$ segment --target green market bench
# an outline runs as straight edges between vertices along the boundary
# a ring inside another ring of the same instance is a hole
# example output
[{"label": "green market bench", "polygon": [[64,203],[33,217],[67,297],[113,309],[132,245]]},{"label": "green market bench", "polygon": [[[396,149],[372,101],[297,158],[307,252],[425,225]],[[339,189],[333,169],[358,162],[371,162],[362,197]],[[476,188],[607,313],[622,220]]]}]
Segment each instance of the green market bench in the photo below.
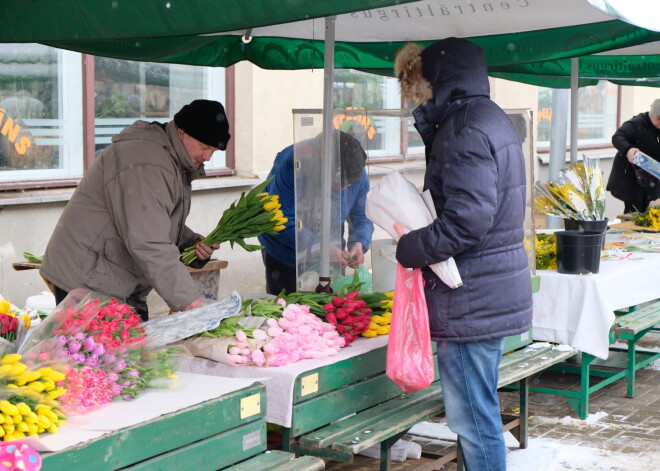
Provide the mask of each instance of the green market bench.
[{"label": "green market bench", "polygon": [[[172,470],[193,469],[197,471],[223,469],[238,463],[257,463],[257,467],[242,468],[238,466],[230,469],[252,469],[286,471],[310,471],[324,469],[324,461],[310,457],[297,460],[293,454],[280,452],[266,454],[265,387],[261,384],[255,384],[193,406],[182,409],[130,427],[123,428],[57,452],[41,453],[44,471],[70,471],[95,469],[93,471],[128,470]],[[270,467],[261,465],[265,453]]]},{"label": "green market bench", "polygon": [[[385,374],[386,346],[352,358],[302,374],[295,380],[293,412],[291,427],[284,429],[283,449],[301,455],[311,455],[342,462],[352,462],[354,455],[374,445],[381,445],[380,469],[384,471],[391,469],[391,446],[413,426],[444,412],[444,408],[438,375],[429,387],[411,394],[404,394]],[[562,350],[552,348],[548,343],[536,348],[532,347],[529,333],[505,339],[505,351],[509,352],[501,361],[499,388],[516,382],[520,392],[520,417],[504,417],[503,431],[511,430],[518,439],[522,448],[527,446],[528,379],[545,369],[574,355],[576,351],[570,348]],[[429,469],[434,469],[458,457],[454,452],[437,458]]]},{"label": "green market bench", "polygon": [[[565,390],[543,387],[532,387],[532,391],[555,394],[563,396],[575,411],[579,418],[585,420],[588,414],[589,398],[591,394],[620,379],[627,378],[627,397],[634,397],[634,384],[636,371],[660,359],[660,352],[637,351],[637,342],[645,335],[654,329],[656,324],[660,324],[660,300],[640,308],[632,307],[626,312],[618,312],[609,334],[610,345],[619,340],[628,342],[628,349],[610,346],[610,354],[607,360],[601,360],[590,354],[582,353],[552,368],[553,369],[580,375],[580,391]],[[594,377],[601,379],[592,385],[590,379]]]}]

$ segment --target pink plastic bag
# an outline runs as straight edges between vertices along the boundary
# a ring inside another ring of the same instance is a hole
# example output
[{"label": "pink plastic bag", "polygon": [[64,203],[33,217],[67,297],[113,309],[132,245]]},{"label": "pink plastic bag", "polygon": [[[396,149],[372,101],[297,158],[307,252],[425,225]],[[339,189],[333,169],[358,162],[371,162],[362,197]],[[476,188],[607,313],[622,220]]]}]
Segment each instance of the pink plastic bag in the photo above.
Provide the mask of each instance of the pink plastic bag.
[{"label": "pink plastic bag", "polygon": [[397,273],[392,312],[392,316],[386,360],[386,375],[405,392],[409,393],[425,388],[433,382],[435,373],[434,362],[430,336],[430,332],[427,307],[423,287],[424,283],[420,269],[407,270],[401,264],[397,264]]}]

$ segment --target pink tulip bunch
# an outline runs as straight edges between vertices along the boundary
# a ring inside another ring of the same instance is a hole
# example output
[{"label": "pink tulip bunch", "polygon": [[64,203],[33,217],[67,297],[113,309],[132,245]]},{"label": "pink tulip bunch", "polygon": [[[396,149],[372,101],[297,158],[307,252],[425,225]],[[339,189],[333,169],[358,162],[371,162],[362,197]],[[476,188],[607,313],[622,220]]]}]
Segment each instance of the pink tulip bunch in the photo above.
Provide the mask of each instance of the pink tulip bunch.
[{"label": "pink tulip bunch", "polygon": [[[249,340],[243,331],[236,332],[237,342],[228,349],[228,360],[235,364],[254,364],[258,366],[281,366],[304,359],[323,359],[336,354],[344,345],[344,340],[337,331],[334,325],[324,322],[318,317],[310,312],[310,306],[293,303],[286,306],[280,319],[268,318],[262,329],[255,329],[252,334],[254,338]],[[259,343],[261,347],[254,347]]]}]

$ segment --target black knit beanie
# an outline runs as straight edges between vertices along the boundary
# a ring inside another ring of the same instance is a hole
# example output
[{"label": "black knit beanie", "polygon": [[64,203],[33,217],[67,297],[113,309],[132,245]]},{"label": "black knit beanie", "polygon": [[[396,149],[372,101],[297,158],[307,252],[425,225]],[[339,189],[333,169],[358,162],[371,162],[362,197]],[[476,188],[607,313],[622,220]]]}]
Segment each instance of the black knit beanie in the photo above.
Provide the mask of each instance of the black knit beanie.
[{"label": "black knit beanie", "polygon": [[363,171],[367,157],[365,150],[356,138],[340,130],[340,146],[341,168],[341,181],[342,185],[351,185],[359,180]]},{"label": "black knit beanie", "polygon": [[217,148],[221,150],[225,150],[231,136],[229,133],[229,125],[223,105],[217,101],[205,100],[195,100],[189,104],[183,106],[179,112],[175,114],[174,119],[176,125],[186,133],[195,139],[207,145]]}]

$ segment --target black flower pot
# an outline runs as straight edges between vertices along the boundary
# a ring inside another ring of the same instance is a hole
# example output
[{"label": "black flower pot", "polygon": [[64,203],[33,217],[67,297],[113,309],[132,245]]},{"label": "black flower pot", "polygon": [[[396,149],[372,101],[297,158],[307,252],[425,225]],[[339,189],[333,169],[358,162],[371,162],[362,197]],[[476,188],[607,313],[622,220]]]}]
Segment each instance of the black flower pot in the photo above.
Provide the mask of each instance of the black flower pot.
[{"label": "black flower pot", "polygon": [[608,225],[608,218],[601,220],[594,221],[592,220],[579,220],[564,218],[564,226],[565,230],[598,232],[602,234],[602,246],[604,249],[605,239],[605,235]]},{"label": "black flower pot", "polygon": [[557,273],[580,274],[598,273],[601,253],[603,234],[599,232],[573,230],[571,231],[559,231],[555,232],[557,252]]}]

